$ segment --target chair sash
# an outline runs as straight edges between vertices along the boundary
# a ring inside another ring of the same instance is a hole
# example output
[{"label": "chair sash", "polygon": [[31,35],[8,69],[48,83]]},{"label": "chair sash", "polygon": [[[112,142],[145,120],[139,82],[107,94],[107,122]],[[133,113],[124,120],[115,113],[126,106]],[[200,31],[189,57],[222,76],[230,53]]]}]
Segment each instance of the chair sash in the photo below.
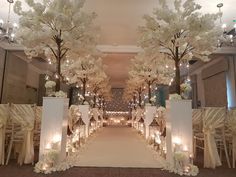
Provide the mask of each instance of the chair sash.
[{"label": "chair sash", "polygon": [[206,108],[204,109],[203,122],[204,142],[204,167],[207,168],[214,168],[222,165],[217,149],[216,143],[215,140],[215,132],[216,128],[219,128],[224,126],[224,122],[226,115],[226,109],[224,108]]},{"label": "chair sash", "polygon": [[35,117],[35,112],[34,108],[36,108],[32,105],[26,104],[13,104],[11,107],[11,116],[13,120],[21,124],[22,129],[24,133],[21,151],[19,156],[18,159],[18,163],[22,165],[24,163],[26,164],[33,163],[34,159],[34,152],[33,137],[33,133]]},{"label": "chair sash", "polygon": [[200,109],[193,109],[192,112],[192,117],[193,125],[197,125],[201,124],[202,120],[202,110]]},{"label": "chair sash", "polygon": [[79,109],[80,108],[76,105],[71,105],[69,109],[68,118],[68,125],[71,132],[73,132],[73,128],[74,124],[79,118],[79,112],[80,114]]},{"label": "chair sash", "polygon": [[5,131],[7,120],[9,117],[9,104],[0,104],[0,165],[4,165],[5,153]]},{"label": "chair sash", "polygon": [[232,143],[233,147],[234,157],[236,157],[236,109],[233,109],[229,111],[228,115],[227,126],[229,129],[231,133],[232,137]]}]

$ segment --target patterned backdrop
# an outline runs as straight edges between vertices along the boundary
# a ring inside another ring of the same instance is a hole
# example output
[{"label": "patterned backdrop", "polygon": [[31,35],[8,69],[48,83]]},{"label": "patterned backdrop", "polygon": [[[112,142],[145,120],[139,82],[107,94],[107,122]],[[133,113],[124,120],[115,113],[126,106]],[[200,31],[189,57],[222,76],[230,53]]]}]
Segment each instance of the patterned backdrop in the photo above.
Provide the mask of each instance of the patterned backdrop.
[{"label": "patterned backdrop", "polygon": [[128,104],[122,100],[122,97],[124,89],[122,88],[113,88],[112,91],[112,101],[111,101],[107,103],[107,109],[105,110],[110,111],[128,111]]}]

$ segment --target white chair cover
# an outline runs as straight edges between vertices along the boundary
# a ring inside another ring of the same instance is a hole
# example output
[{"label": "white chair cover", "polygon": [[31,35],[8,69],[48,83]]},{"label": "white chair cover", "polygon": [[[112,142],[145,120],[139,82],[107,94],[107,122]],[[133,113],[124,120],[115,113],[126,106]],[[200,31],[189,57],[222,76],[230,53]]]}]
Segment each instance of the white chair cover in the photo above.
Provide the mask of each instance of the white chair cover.
[{"label": "white chair cover", "polygon": [[197,125],[201,124],[202,120],[202,109],[193,109],[192,112],[192,117],[193,125]]},{"label": "white chair cover", "polygon": [[41,123],[42,117],[42,106],[37,106],[35,110],[35,120],[37,123]]},{"label": "white chair cover", "polygon": [[79,118],[80,111],[79,110],[79,106],[75,105],[71,105],[69,109],[68,116],[68,125],[71,132],[73,131],[73,128],[74,124]]},{"label": "white chair cover", "polygon": [[[228,118],[227,123],[228,127],[230,130],[232,134],[232,142],[233,154],[235,158],[236,156],[236,109],[232,109],[234,110],[230,110],[228,114]],[[233,161],[233,167],[234,165],[235,161],[234,163]],[[234,158],[233,160],[235,160]]]},{"label": "white chair cover", "polygon": [[7,120],[9,117],[9,104],[0,104],[0,164],[4,165],[5,153],[5,131]]},{"label": "white chair cover", "polygon": [[22,128],[24,132],[24,136],[23,141],[22,148],[18,158],[18,163],[21,164],[25,163],[26,164],[33,163],[34,159],[34,152],[33,137],[33,133],[35,117],[35,109],[34,111],[35,106],[34,105],[26,104],[12,104],[11,107],[11,115],[10,115],[13,120],[21,124]]},{"label": "white chair cover", "polygon": [[209,106],[208,108],[204,108],[203,118],[203,122],[204,142],[204,167],[207,168],[214,168],[222,165],[221,162],[217,149],[216,143],[215,140],[215,132],[216,128],[220,128],[224,126],[224,121],[226,117],[226,108],[222,107],[218,108],[214,107],[211,108]]}]

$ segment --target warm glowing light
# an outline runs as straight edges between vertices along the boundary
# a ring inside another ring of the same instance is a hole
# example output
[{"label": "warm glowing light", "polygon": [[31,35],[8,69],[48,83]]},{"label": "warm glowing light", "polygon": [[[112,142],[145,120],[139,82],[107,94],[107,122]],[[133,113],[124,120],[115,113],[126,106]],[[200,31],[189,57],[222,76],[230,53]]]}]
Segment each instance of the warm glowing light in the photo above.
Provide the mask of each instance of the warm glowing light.
[{"label": "warm glowing light", "polygon": [[226,24],[222,24],[222,28],[224,29],[228,26]]},{"label": "warm glowing light", "polygon": [[16,28],[18,27],[18,24],[17,23],[13,23],[13,27]]},{"label": "warm glowing light", "polygon": [[61,141],[61,136],[57,134],[57,135],[54,136],[52,140],[53,143],[57,143]]},{"label": "warm glowing light", "polygon": [[177,136],[173,138],[173,143],[179,145],[183,142],[181,140],[180,137],[177,137]]},{"label": "warm glowing light", "polygon": [[52,147],[51,143],[47,143],[45,147],[45,149],[50,150]]},{"label": "warm glowing light", "polygon": [[184,145],[183,147],[183,151],[188,151],[188,149],[187,145]]}]

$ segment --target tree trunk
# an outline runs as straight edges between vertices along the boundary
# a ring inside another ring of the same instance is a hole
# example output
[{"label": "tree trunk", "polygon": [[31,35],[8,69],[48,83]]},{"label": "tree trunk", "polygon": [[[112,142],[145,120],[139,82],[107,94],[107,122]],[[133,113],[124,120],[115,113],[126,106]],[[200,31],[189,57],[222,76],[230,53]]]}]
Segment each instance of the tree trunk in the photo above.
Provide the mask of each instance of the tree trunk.
[{"label": "tree trunk", "polygon": [[84,99],[83,102],[87,99],[85,99],[86,89],[86,80],[84,79],[82,83],[83,85],[82,95]]},{"label": "tree trunk", "polygon": [[56,56],[57,55],[56,59],[57,59],[56,73],[57,73],[59,78],[57,78],[56,83],[56,91],[60,91],[61,74],[61,68],[62,52],[62,44],[63,40],[61,38],[61,30],[60,30],[58,35],[55,37],[55,41],[57,45],[57,52]]},{"label": "tree trunk", "polygon": [[94,104],[93,102],[93,108],[97,107],[96,106],[96,94],[94,94],[93,100]]},{"label": "tree trunk", "polygon": [[60,78],[61,75],[61,65],[60,67],[61,63],[60,61],[62,60],[58,57],[57,62],[57,72],[56,73],[58,74],[59,78],[57,79],[56,80],[56,92],[59,91],[60,91],[61,83],[60,85],[61,81],[61,76]]},{"label": "tree trunk", "polygon": [[175,73],[175,78],[176,90],[175,88],[176,93],[180,95],[180,69],[179,62],[180,64],[179,55],[179,51],[178,53],[179,49],[180,48],[176,47],[176,51],[175,62],[175,70],[176,68]]},{"label": "tree trunk", "polygon": [[140,92],[138,93],[139,99],[139,105],[141,108],[141,101],[142,101],[141,97],[141,93]]},{"label": "tree trunk", "polygon": [[151,84],[152,83],[148,82],[148,100],[151,105]]}]

